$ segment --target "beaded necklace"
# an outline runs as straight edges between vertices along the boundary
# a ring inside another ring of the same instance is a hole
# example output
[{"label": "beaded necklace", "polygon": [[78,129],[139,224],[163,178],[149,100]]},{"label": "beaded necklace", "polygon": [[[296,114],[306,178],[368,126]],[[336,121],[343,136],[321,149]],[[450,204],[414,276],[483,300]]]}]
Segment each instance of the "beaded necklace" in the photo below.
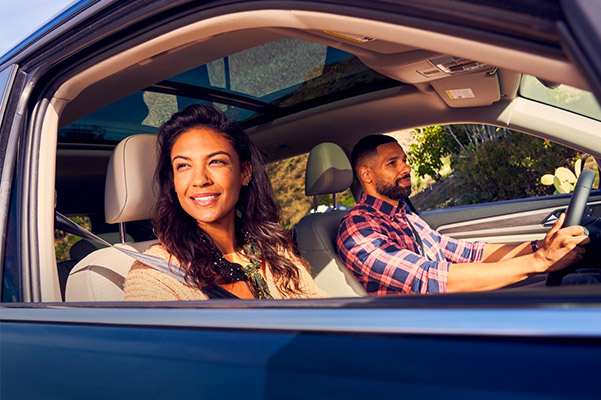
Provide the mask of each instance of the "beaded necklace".
[{"label": "beaded necklace", "polygon": [[220,250],[214,247],[213,258],[213,263],[215,270],[225,281],[225,283],[231,283],[239,281],[248,281],[251,285],[256,298],[265,299],[272,299],[268,286],[261,272],[261,265],[262,253],[257,243],[248,236],[245,232],[244,237],[243,253],[252,261],[245,266],[235,263],[233,263],[224,258]]}]

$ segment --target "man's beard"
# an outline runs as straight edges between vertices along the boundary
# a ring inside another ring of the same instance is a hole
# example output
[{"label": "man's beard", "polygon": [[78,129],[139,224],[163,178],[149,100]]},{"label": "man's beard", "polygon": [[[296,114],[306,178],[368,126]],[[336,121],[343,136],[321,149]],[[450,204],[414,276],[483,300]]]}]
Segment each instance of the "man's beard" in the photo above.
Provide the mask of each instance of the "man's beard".
[{"label": "man's beard", "polygon": [[395,185],[391,185],[383,181],[376,179],[376,186],[375,188],[377,193],[388,198],[399,201],[403,199],[408,198],[411,193],[411,187],[406,187],[398,185],[402,179],[398,179],[395,183]]}]

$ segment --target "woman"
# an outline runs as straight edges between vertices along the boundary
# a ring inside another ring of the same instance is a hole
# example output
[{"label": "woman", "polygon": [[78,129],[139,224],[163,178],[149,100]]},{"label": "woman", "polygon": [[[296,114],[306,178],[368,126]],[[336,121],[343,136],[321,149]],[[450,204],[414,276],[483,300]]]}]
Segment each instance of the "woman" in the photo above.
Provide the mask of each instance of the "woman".
[{"label": "woman", "polygon": [[279,225],[279,207],[273,196],[271,185],[265,170],[261,154],[237,123],[228,120],[222,112],[210,106],[196,104],[175,114],[160,129],[158,134],[159,158],[155,176],[158,183],[159,193],[153,225],[160,244],[149,249],[147,253],[177,263],[185,273],[185,283],[136,261],[127,276],[125,288],[125,300],[151,301],[194,300],[222,297],[255,298],[299,298],[328,297],[316,285],[308,272],[308,264],[294,255],[292,245],[285,230]]}]

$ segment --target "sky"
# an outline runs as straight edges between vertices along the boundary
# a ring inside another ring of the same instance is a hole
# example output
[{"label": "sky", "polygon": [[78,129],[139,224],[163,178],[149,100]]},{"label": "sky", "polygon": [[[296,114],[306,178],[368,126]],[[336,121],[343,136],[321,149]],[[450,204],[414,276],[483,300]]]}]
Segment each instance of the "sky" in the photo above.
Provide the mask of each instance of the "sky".
[{"label": "sky", "polygon": [[57,14],[69,5],[75,2],[73,0],[0,0],[0,56],[32,33]]}]

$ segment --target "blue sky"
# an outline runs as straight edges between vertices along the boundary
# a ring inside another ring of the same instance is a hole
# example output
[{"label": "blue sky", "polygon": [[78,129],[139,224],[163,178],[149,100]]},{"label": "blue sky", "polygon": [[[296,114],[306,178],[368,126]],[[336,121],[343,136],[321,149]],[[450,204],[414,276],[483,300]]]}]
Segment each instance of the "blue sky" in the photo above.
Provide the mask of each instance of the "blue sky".
[{"label": "blue sky", "polygon": [[3,54],[46,22],[66,7],[74,2],[74,0],[0,0],[0,55]]}]

